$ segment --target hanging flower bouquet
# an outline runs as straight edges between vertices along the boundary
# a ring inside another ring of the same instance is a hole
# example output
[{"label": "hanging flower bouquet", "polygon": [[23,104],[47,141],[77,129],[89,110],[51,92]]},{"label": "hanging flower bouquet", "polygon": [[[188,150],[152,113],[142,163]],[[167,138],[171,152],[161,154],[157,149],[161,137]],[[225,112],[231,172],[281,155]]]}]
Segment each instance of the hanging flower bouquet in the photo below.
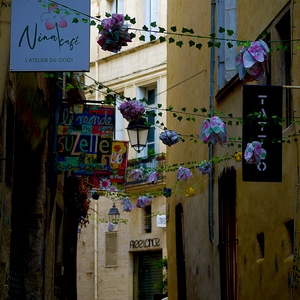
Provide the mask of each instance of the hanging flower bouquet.
[{"label": "hanging flower bouquet", "polygon": [[214,116],[211,118],[207,118],[207,119],[203,121],[200,131],[200,140],[201,140],[206,144],[210,144],[214,145],[218,143],[222,146],[226,145],[228,142],[228,138],[226,128],[226,126],[219,117]]},{"label": "hanging flower bouquet", "polygon": [[241,162],[242,160],[242,153],[243,152],[239,151],[234,154],[234,158],[236,162]]},{"label": "hanging flower bouquet", "polygon": [[140,196],[137,200],[136,207],[141,208],[142,208],[152,203],[153,201],[153,196],[148,196],[144,195],[146,196]]},{"label": "hanging flower bouquet", "polygon": [[185,196],[187,197],[191,197],[195,195],[196,191],[196,189],[192,187],[189,187],[185,192]]},{"label": "hanging flower bouquet", "polygon": [[193,176],[192,172],[187,168],[180,166],[177,172],[177,180],[183,180],[181,181],[186,182],[189,178]]},{"label": "hanging flower bouquet", "polygon": [[113,231],[116,229],[116,224],[112,223],[114,222],[109,222],[108,225],[108,231],[112,232]]},{"label": "hanging flower bouquet", "polygon": [[127,43],[132,41],[129,32],[128,34],[129,24],[124,24],[124,16],[121,14],[117,14],[113,13],[111,18],[104,19],[101,23],[100,36],[97,42],[103,50],[112,52],[116,53],[120,51],[123,46],[127,46]]},{"label": "hanging flower bouquet", "polygon": [[124,102],[118,108],[122,115],[128,122],[133,121],[138,121],[144,113],[145,111],[144,103],[142,101],[138,100],[132,100]]},{"label": "hanging flower bouquet", "polygon": [[134,180],[142,180],[144,176],[143,171],[139,169],[135,169],[131,171],[130,174],[131,178]]},{"label": "hanging flower bouquet", "polygon": [[246,161],[247,162],[245,163],[258,165],[260,162],[260,161],[265,159],[266,157],[266,150],[261,147],[261,143],[257,141],[253,141],[252,143],[248,143],[244,153],[244,157]]},{"label": "hanging flower bouquet", "polygon": [[260,40],[256,41],[250,43],[249,49],[245,46],[242,48],[236,57],[236,68],[239,74],[239,78],[242,80],[248,81],[250,82],[256,80],[256,81],[261,80],[264,75],[267,68],[267,62],[269,49],[267,45],[264,41]]},{"label": "hanging flower bouquet", "polygon": [[150,174],[150,177],[149,175],[147,182],[148,180],[148,183],[152,184],[156,184],[158,180],[159,176],[159,173],[156,171],[154,171],[154,172]]},{"label": "hanging flower bouquet", "polygon": [[180,141],[180,138],[176,132],[177,131],[171,130],[166,130],[162,132],[159,137],[162,142],[166,145],[170,146],[175,144]]},{"label": "hanging flower bouquet", "polygon": [[197,165],[198,170],[202,172],[202,174],[207,174],[211,172],[212,170],[212,166],[211,162],[204,160],[202,161],[201,162],[198,166]]},{"label": "hanging flower bouquet", "polygon": [[125,197],[121,199],[121,204],[123,204],[123,211],[130,212],[133,210],[134,206],[129,197]]},{"label": "hanging flower bouquet", "polygon": [[167,198],[171,196],[172,194],[172,189],[170,188],[166,188],[166,186],[163,190],[162,195],[166,197]]}]

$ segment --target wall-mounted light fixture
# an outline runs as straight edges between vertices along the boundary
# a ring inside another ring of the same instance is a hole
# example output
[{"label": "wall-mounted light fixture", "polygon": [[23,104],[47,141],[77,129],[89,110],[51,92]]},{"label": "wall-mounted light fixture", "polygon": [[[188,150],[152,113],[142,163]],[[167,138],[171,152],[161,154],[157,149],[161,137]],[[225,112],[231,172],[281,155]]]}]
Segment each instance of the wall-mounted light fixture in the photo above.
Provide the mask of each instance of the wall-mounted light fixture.
[{"label": "wall-mounted light fixture", "polygon": [[110,209],[108,213],[109,221],[115,224],[117,224],[119,220],[120,214],[118,210],[115,206],[115,203],[113,203],[113,207],[111,208]]}]

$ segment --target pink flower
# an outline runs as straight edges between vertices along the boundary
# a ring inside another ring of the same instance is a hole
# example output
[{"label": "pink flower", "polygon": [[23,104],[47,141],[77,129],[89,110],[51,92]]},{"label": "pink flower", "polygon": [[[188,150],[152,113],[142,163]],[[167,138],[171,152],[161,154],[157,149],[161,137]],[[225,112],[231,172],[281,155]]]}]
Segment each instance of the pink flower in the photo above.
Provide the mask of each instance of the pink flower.
[{"label": "pink flower", "polygon": [[218,143],[222,146],[227,144],[228,143],[228,139],[227,135],[226,126],[222,121],[221,119],[215,116],[211,117],[213,118],[207,118],[207,119],[203,121],[200,131],[199,138],[206,144],[210,144],[214,145]]},{"label": "pink flower", "polygon": [[131,42],[131,37],[128,31],[129,25],[124,23],[124,16],[121,14],[112,14],[113,17],[102,20],[101,25],[100,36],[97,42],[103,50],[108,51],[116,53],[120,51],[123,46],[128,46],[127,42]]},{"label": "pink flower", "polygon": [[264,41],[260,40],[259,41],[255,41],[250,44],[249,48],[244,46],[240,51],[236,57],[236,68],[239,74],[239,79],[247,81],[252,81],[256,80],[257,81],[261,79],[265,73],[267,66],[267,61],[269,49],[267,45]]},{"label": "pink flower", "polygon": [[266,157],[266,150],[261,147],[261,143],[257,141],[253,141],[252,143],[248,143],[244,153],[244,157],[246,161],[246,163],[250,164],[254,164],[258,165],[260,162],[260,161],[265,159]]},{"label": "pink flower", "polygon": [[65,19],[63,17],[67,16],[66,11],[61,17],[60,13],[66,10],[62,9],[58,9],[58,6],[55,4],[49,4],[48,7],[48,12],[41,15],[41,20],[44,21],[45,21],[45,25],[47,30],[51,30],[56,27],[57,24],[60,28],[64,28],[67,27],[67,23]]}]

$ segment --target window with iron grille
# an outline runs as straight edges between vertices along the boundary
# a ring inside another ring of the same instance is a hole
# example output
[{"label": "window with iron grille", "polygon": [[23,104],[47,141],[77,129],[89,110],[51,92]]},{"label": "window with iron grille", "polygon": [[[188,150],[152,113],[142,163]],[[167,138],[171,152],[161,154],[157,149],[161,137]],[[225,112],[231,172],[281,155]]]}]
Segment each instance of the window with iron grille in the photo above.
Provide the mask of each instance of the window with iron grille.
[{"label": "window with iron grille", "polygon": [[147,205],[149,206],[145,206],[144,211],[144,229],[146,233],[151,233],[152,227],[151,220],[152,222],[151,213],[151,205]]}]

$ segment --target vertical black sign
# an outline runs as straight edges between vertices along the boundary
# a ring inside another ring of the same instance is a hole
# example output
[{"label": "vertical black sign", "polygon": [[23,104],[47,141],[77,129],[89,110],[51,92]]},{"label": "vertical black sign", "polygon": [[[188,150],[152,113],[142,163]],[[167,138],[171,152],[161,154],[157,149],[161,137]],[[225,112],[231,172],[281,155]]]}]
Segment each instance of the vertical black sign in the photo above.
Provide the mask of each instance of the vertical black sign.
[{"label": "vertical black sign", "polygon": [[256,141],[261,142],[263,147],[267,153],[266,157],[259,165],[251,164],[247,164],[243,158],[243,168],[242,172],[243,176],[243,181],[260,182],[282,182],[282,128],[281,123],[282,119],[282,86],[271,86],[249,85],[244,85],[243,88],[243,138],[243,154],[244,154],[247,144]]}]

